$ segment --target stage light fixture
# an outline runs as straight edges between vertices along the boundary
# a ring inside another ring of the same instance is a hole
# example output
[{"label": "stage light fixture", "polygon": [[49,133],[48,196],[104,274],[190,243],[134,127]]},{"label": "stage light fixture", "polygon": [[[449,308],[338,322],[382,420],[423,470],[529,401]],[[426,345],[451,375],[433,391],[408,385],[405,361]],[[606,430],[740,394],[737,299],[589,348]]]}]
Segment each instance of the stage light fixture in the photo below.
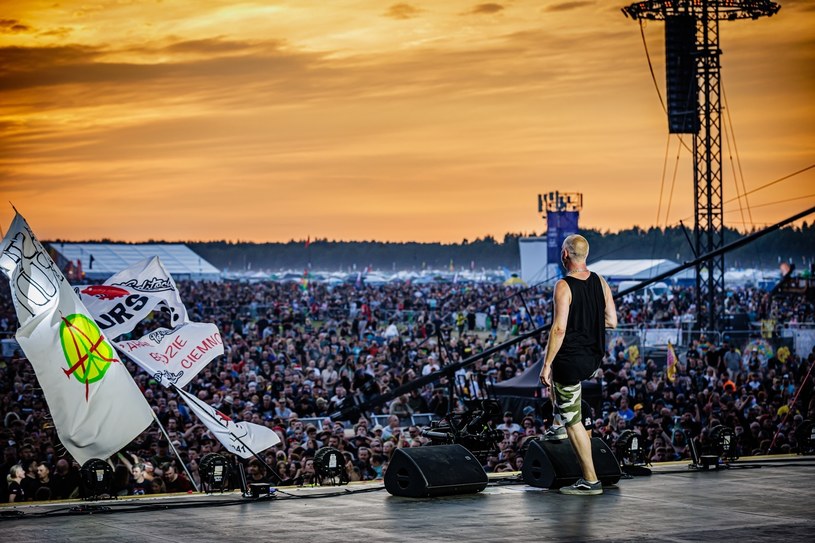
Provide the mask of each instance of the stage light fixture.
[{"label": "stage light fixture", "polygon": [[80,468],[81,488],[81,495],[84,500],[95,500],[107,498],[112,499],[117,498],[113,492],[113,470],[111,466],[103,460],[96,458],[92,458],[84,463]]},{"label": "stage light fixture", "polygon": [[724,463],[728,463],[738,459],[737,440],[733,429],[723,425],[717,425],[710,432],[711,452],[721,459]]},{"label": "stage light fixture", "polygon": [[[690,467],[693,469],[706,470],[712,468],[717,469],[721,466],[725,467],[729,467],[729,463],[738,459],[737,439],[733,429],[723,425],[717,425],[711,429],[706,440],[700,445],[695,438],[688,441],[690,447],[693,463]],[[701,448],[701,454],[697,451]]]},{"label": "stage light fixture", "polygon": [[621,470],[625,473],[632,476],[651,475],[651,470],[645,466],[646,462],[644,456],[645,453],[641,445],[641,436],[631,429],[627,429],[622,432],[618,438],[615,445],[616,455],[619,460]]},{"label": "stage light fixture", "polygon": [[322,447],[315,453],[314,460],[314,467],[318,484],[322,485],[327,481],[331,486],[346,484],[350,481],[345,470],[344,464],[345,464],[342,452],[335,448],[329,447]]},{"label": "stage light fixture", "polygon": [[804,420],[802,424],[797,429],[795,434],[798,445],[799,454],[806,455],[815,454],[815,423],[811,420]]},{"label": "stage light fixture", "polygon": [[222,492],[226,489],[229,473],[229,466],[227,460],[223,455],[216,453],[209,453],[203,457],[199,463],[199,470],[203,489],[207,493]]}]

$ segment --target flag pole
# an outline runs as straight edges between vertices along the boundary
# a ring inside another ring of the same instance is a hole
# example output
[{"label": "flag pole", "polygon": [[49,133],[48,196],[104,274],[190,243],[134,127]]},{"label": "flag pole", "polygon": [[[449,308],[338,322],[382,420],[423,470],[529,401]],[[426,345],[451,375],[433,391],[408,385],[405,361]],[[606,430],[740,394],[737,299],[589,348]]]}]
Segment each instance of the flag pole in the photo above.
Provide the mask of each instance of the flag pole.
[{"label": "flag pole", "polygon": [[[241,438],[230,431],[229,435],[237,441],[259,461],[275,479],[276,484],[282,484],[283,480],[275,470],[256,452],[248,446],[246,444]],[[174,384],[171,384],[171,389],[175,391],[181,398],[185,398],[182,390]],[[200,401],[193,395],[189,395],[195,402]]]},{"label": "flag pole", "polygon": [[171,449],[175,455],[194,488],[195,488],[196,492],[201,492],[196,482],[189,471],[186,465],[181,458],[179,453],[175,447],[170,439],[168,434],[155,413],[152,409],[150,410],[154,420],[158,426],[168,443]]},{"label": "flag pole", "polygon": [[269,465],[265,461],[261,456],[246,445],[241,438],[234,434],[230,432],[230,435],[234,438],[244,447],[260,462],[264,465],[267,470],[273,477],[278,485],[282,484],[283,480],[275,470]]}]

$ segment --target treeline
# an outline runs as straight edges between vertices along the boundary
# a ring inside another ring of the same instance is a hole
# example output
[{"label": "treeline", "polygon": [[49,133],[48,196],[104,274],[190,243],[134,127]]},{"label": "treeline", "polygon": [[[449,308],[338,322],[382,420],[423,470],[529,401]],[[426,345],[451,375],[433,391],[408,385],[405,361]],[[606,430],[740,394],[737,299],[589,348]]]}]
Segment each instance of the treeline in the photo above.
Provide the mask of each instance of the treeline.
[{"label": "treeline", "polygon": [[[383,271],[435,269],[507,269],[516,270],[521,266],[517,239],[540,234],[507,234],[500,241],[490,236],[450,244],[436,243],[314,240],[307,244],[305,240],[270,243],[233,242],[229,241],[185,242],[191,249],[218,268],[231,271],[252,270],[299,270],[308,267],[315,270],[334,271],[361,270],[368,267]],[[589,262],[607,259],[669,259],[680,263],[694,259],[690,241],[694,238],[692,230],[685,231],[680,227],[643,229],[635,227],[614,233],[590,229],[581,231],[592,246]],[[799,269],[810,268],[815,257],[815,225],[804,222],[801,227],[787,227],[767,235],[725,256],[727,267],[756,268],[774,268],[782,261],[793,262]],[[725,244],[734,241],[745,235],[728,228],[725,233]],[[107,239],[100,242],[115,243]]]},{"label": "treeline", "polygon": [[[391,243],[370,241],[340,242],[319,239],[307,244],[303,241],[290,241],[286,243],[210,242],[187,242],[188,246],[217,267],[226,270],[265,269],[271,270],[311,268],[316,270],[347,271],[369,267],[382,271],[436,269],[470,269],[520,268],[518,239],[527,235],[506,234],[501,241],[489,236],[472,241],[466,240],[456,244],[428,243]],[[682,227],[642,229],[636,227],[616,233],[602,232],[596,230],[581,230],[592,246],[589,262],[605,259],[663,258],[683,262],[695,258],[688,238],[693,239],[693,231],[683,232]],[[788,227],[769,234],[725,256],[727,267],[775,268],[781,260],[795,263],[799,269],[810,266],[815,255],[815,224],[804,223],[801,227]],[[731,243],[744,235],[728,228],[725,233],[725,243]]]}]

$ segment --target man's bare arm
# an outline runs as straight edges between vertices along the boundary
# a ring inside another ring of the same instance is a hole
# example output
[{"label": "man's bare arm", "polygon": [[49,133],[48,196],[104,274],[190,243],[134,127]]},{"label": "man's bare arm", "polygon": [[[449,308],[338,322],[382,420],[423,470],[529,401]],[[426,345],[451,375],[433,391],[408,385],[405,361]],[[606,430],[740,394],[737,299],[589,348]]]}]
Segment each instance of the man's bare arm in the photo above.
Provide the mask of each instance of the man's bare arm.
[{"label": "man's bare arm", "polygon": [[544,363],[541,372],[541,382],[546,385],[551,385],[551,366],[554,359],[561,347],[563,342],[568,321],[568,317],[571,300],[571,292],[566,281],[560,280],[556,283],[553,301],[554,306],[553,313],[553,322],[551,328],[544,358]]}]

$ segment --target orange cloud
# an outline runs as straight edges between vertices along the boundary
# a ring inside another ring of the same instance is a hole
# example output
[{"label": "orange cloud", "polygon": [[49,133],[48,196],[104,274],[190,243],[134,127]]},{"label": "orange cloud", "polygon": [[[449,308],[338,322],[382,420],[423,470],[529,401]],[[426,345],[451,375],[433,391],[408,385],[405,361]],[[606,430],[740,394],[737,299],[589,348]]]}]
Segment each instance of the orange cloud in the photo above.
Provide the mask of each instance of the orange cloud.
[{"label": "orange cloud", "polygon": [[493,14],[504,10],[504,6],[500,4],[494,3],[482,3],[484,4],[479,4],[473,7],[469,14]]},{"label": "orange cloud", "polygon": [[393,19],[404,20],[411,19],[417,17],[422,10],[406,3],[401,3],[390,6],[384,15]]},{"label": "orange cloud", "polygon": [[[455,0],[439,4],[395,4],[383,15],[380,2],[356,3],[354,11],[332,3],[229,4],[208,0],[193,3],[168,0],[152,11],[138,4],[119,3],[73,18],[79,3],[67,2],[65,9],[41,8],[39,3],[16,3],[6,19],[24,22],[39,32],[0,34],[0,194],[19,208],[42,238],[287,240],[309,234],[320,238],[445,241],[544,229],[536,210],[536,194],[551,190],[584,192],[583,226],[605,229],[671,223],[693,216],[692,157],[666,133],[666,122],[650,78],[637,25],[600,2],[549,4],[545,15],[538,3],[514,3],[497,17],[460,17],[474,9],[472,0]],[[723,81],[740,160],[725,146],[724,180],[725,200],[737,195],[733,172],[742,171],[748,191],[811,163],[815,153],[813,92],[813,14],[803,3],[788,11],[767,20],[722,23]],[[774,222],[811,203],[812,170],[749,196],[755,222]],[[646,37],[660,86],[664,84],[661,24],[646,26]],[[737,201],[726,206],[728,226],[742,220]],[[12,217],[0,205],[0,225]]]}]

